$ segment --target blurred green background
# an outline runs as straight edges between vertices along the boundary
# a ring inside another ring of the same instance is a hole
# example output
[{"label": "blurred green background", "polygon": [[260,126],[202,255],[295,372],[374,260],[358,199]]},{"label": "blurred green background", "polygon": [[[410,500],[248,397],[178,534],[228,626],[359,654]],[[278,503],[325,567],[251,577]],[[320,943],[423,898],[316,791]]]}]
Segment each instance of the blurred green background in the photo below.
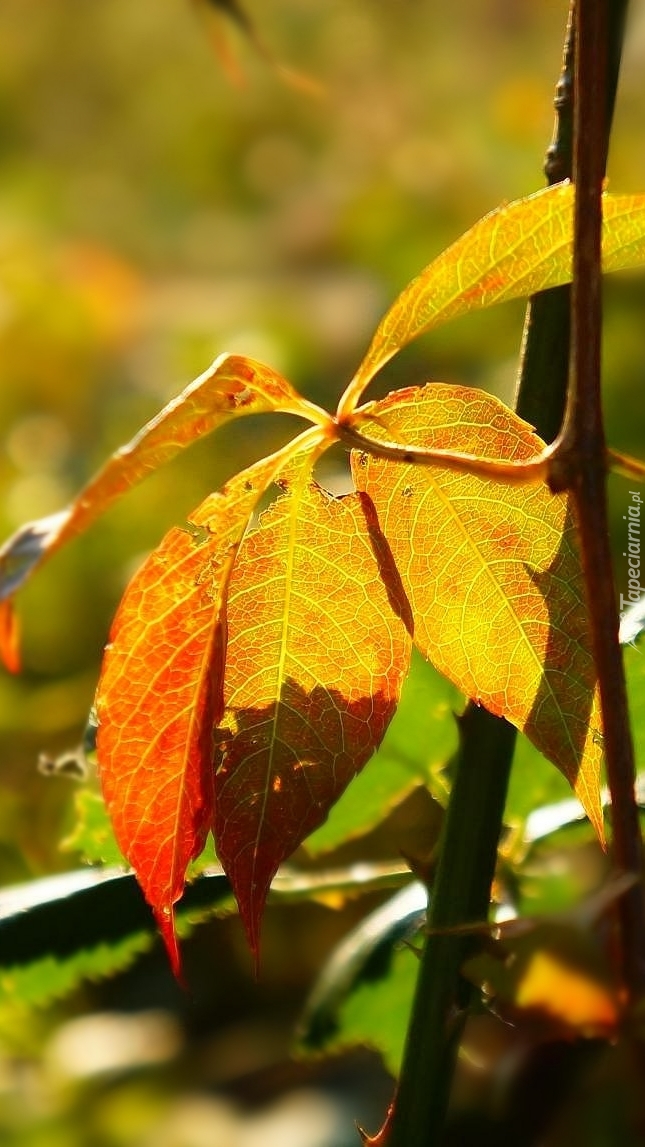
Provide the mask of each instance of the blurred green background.
[{"label": "blurred green background", "polygon": [[[0,0],[0,534],[61,507],[106,457],[223,350],[250,354],[273,365],[318,403],[333,404],[365,350],[376,321],[408,279],[485,211],[541,187],[567,4],[551,0],[309,0],[248,0],[247,11],[265,51],[258,51],[215,4],[202,0]],[[200,930],[187,947],[192,996],[180,995],[158,950],[118,979],[7,1026],[0,1070],[0,1129],[6,1142],[33,1144],[171,1144],[176,1147],[270,1143],[270,1118],[276,1118],[279,1147],[288,1147],[288,1089],[295,1080],[313,1105],[310,1125],[338,1118],[305,1069],[285,1067],[290,1025],[327,951],[370,902],[341,911],[270,912],[262,980],[255,984],[235,919]],[[25,668],[21,678],[0,677],[0,884],[65,870],[75,862],[57,846],[72,825],[75,782],[37,770],[38,754],[54,755],[78,743],[90,705],[111,615],[136,564],[161,535],[231,473],[291,436],[294,420],[267,416],[245,420],[191,450],[143,486],[47,567],[21,596]],[[452,324],[400,355],[372,391],[434,379],[481,385],[511,398],[524,310],[520,303]],[[607,286],[606,384],[609,436],[619,449],[644,452],[645,284],[627,275]],[[627,41],[609,168],[611,187],[621,191],[645,189],[645,12],[635,7]],[[96,1009],[148,1010],[137,1029],[144,1048],[137,1075],[117,1067],[77,1068],[73,1049],[110,1043]],[[375,1056],[364,1053],[325,1071],[352,1079],[364,1111],[349,1103],[347,1142],[353,1142],[352,1116],[376,1122],[389,1087]],[[373,855],[395,856],[428,809],[416,797],[365,847]],[[616,479],[612,485],[617,551],[627,486]],[[240,1123],[230,1100],[213,1097],[226,1086],[254,1112]],[[166,1066],[156,1072],[144,1065],[153,1044]],[[304,1136],[299,1130],[296,1147],[345,1141]],[[340,456],[329,482],[343,481]],[[285,81],[287,67],[308,81]]]}]

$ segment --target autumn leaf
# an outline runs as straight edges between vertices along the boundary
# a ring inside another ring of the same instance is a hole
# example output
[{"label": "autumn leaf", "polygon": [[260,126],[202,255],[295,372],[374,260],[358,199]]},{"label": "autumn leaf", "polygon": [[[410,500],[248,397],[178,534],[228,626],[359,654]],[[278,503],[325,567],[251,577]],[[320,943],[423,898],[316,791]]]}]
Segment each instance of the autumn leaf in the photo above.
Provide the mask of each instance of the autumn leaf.
[{"label": "autumn leaf", "polygon": [[586,970],[569,966],[549,951],[537,950],[532,955],[525,968],[517,989],[515,1000],[518,1009],[538,1009],[578,1033],[601,1035],[614,1034],[620,1014],[620,1008],[616,993],[612,987],[590,975]]},{"label": "autumn leaf", "polygon": [[224,715],[216,734],[215,833],[219,857],[234,887],[250,944],[257,957],[260,920],[270,882],[280,863],[324,820],[330,807],[378,746],[393,715],[410,658],[410,611],[387,546],[378,528],[370,500],[360,493],[334,499],[311,481],[306,458],[289,468],[279,481],[284,493],[261,518],[258,528],[244,538],[231,580],[228,605],[228,647]]},{"label": "autumn leaf", "polygon": [[319,98],[324,94],[324,90],[320,84],[311,77],[281,63],[268,47],[246,9],[238,0],[193,0],[197,7],[202,10],[205,17],[208,34],[214,53],[228,78],[235,86],[241,86],[243,81],[243,73],[228,44],[223,25],[229,23],[237,27],[248,43],[284,83],[301,93]]},{"label": "autumn leaf", "polygon": [[[412,339],[455,316],[571,280],[571,224],[573,192],[570,184],[561,184],[492,211],[439,256],[404,290],[380,323],[365,359],[339,402],[338,415],[344,421],[354,410],[363,390],[378,369]],[[223,355],[141,430],[129,444],[117,451],[68,508],[47,518],[25,524],[0,548],[0,601],[11,597],[37,567],[67,541],[84,530],[121,495],[195,439],[241,414],[275,410],[296,413],[321,426],[330,420],[326,413],[300,396],[279,374],[253,360],[233,355]],[[604,268],[608,271],[642,265],[645,260],[645,196],[605,196]]]},{"label": "autumn leaf", "polygon": [[11,601],[0,601],[0,662],[12,673],[20,673],[19,630],[19,623]]},{"label": "autumn leaf", "polygon": [[222,717],[227,585],[238,545],[261,495],[290,456],[310,447],[318,432],[312,429],[280,451],[237,475],[218,493],[210,495],[191,516],[188,529],[172,528],[131,581],[117,612],[105,654],[96,702],[98,716],[97,751],[102,788],[118,845],[134,869],[145,896],[153,908],[176,971],[179,965],[172,909],[183,890],[187,865],[202,851],[213,815],[212,730]]},{"label": "autumn leaf", "polygon": [[545,1035],[552,1037],[610,1037],[616,1034],[626,1003],[625,993],[616,982],[611,970],[611,949],[608,945],[607,915],[620,897],[635,883],[633,875],[623,875],[608,881],[585,900],[564,912],[532,920],[528,918],[505,921],[496,938],[488,942],[487,947],[467,960],[462,971],[472,982],[485,987],[486,994],[494,996],[496,1012],[511,1022],[528,1021]]},{"label": "autumn leaf", "polygon": [[[357,488],[371,498],[413,610],[415,644],[464,694],[516,725],[568,778],[601,838],[600,774],[602,739],[595,670],[589,645],[583,583],[574,527],[566,497],[552,495],[544,484],[522,489],[443,468],[404,465],[354,451],[351,464]],[[457,448],[487,457],[517,459],[533,457],[544,446],[528,425],[496,399],[478,390],[436,384],[401,391],[362,409],[370,413],[370,435],[433,448]]]},{"label": "autumn leaf", "polygon": [[[379,324],[366,355],[340,401],[338,414],[351,413],[371,379],[398,351],[419,336],[458,316],[505,301],[523,297],[572,280],[573,185],[566,181],[500,207],[487,214],[427,266],[400,294]],[[603,240],[603,270],[607,272],[642,266],[645,261],[645,195],[617,195],[603,194],[604,231]]]},{"label": "autumn leaf", "polygon": [[10,598],[34,571],[63,544],[86,529],[127,491],[199,438],[238,416],[276,410],[297,414],[315,423],[324,422],[329,417],[313,404],[301,397],[280,374],[250,358],[224,354],[146,424],[130,442],[118,450],[65,510],[21,527],[0,549],[0,600]]}]

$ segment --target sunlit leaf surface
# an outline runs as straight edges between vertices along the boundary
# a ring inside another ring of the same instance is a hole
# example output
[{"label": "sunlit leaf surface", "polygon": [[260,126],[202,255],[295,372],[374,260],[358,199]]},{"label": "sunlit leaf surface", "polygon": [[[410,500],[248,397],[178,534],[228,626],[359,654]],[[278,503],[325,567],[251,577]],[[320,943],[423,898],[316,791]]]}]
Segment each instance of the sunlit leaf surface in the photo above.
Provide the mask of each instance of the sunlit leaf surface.
[{"label": "sunlit leaf surface", "polygon": [[235,890],[252,949],[257,953],[259,924],[269,885],[278,866],[325,817],[332,803],[374,752],[393,714],[410,657],[409,609],[387,547],[378,529],[370,501],[359,494],[334,499],[309,480],[308,467],[294,466],[280,482],[285,492],[262,517],[259,527],[244,539],[232,578],[228,606],[228,652],[224,719],[217,733],[215,823],[218,854]]},{"label": "sunlit leaf surface", "polygon": [[11,673],[18,673],[20,669],[19,636],[19,624],[11,600],[0,601],[0,661]]},{"label": "sunlit leaf surface", "polygon": [[65,510],[21,527],[0,549],[0,600],[11,597],[35,569],[64,543],[83,531],[127,491],[180,452],[187,445],[238,416],[278,410],[299,414],[310,420],[316,420],[316,408],[298,395],[284,378],[271,369],[251,359],[233,355],[222,355],[200,376],[141,429],[129,443],[115,452],[104,466]]},{"label": "sunlit leaf surface", "polygon": [[233,478],[221,491],[208,497],[192,515],[188,529],[172,528],[134,578],[121,601],[106,651],[97,696],[98,729],[97,750],[103,791],[119,847],[134,869],[148,902],[153,907],[175,966],[179,967],[171,909],[183,890],[187,865],[203,848],[213,813],[212,730],[222,716],[222,692],[225,646],[225,604],[228,579],[236,549],[257,502],[285,459],[280,451]]},{"label": "sunlit leaf surface", "polygon": [[2,968],[0,988],[0,1024],[8,1025],[24,1019],[25,1009],[46,1007],[70,994],[84,981],[93,982],[116,975],[131,966],[141,954],[151,948],[154,942],[154,935],[149,932],[132,932],[124,939],[114,942],[103,942],[91,948],[78,949],[73,955],[61,958],[47,954],[35,960],[20,962],[9,968]]},{"label": "sunlit leaf surface", "polygon": [[[397,351],[421,335],[457,316],[507,300],[528,295],[572,280],[573,186],[564,182],[493,210],[432,261],[402,292],[381,321],[348,392],[353,406],[373,376]],[[604,222],[603,268],[606,272],[641,266],[645,260],[645,195],[603,195]]]},{"label": "sunlit leaf surface", "polygon": [[[351,462],[357,487],[371,497],[413,610],[415,644],[466,695],[514,723],[560,768],[574,788],[598,832],[602,832],[600,801],[601,726],[575,533],[566,498],[552,495],[544,485],[521,489],[449,470],[392,463],[355,451]],[[532,457],[543,445],[529,427],[499,401],[479,391],[437,384],[398,392],[368,407],[379,421],[370,424],[370,434],[416,445],[459,449],[490,457],[516,459]]]}]

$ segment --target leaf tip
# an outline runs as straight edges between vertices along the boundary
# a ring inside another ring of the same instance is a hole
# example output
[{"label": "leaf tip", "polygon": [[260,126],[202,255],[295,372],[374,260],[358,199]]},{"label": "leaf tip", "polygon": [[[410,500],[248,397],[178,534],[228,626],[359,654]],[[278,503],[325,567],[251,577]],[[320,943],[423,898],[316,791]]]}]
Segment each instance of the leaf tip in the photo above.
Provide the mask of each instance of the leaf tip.
[{"label": "leaf tip", "polygon": [[238,901],[240,915],[253,961],[253,972],[255,979],[259,980],[260,970],[260,961],[261,957],[260,950],[261,944],[260,937],[262,917],[266,900],[266,896],[258,903],[246,903]]},{"label": "leaf tip", "polygon": [[576,777],[572,786],[576,795],[581,803],[601,847],[605,853],[608,849],[608,845],[606,833],[599,770],[596,774],[589,770]]},{"label": "leaf tip", "polygon": [[232,874],[228,873],[237,902],[240,916],[253,962],[254,978],[259,979],[260,966],[261,926],[271,880],[276,872],[272,872],[268,880],[263,880],[261,885],[237,879]]},{"label": "leaf tip", "polygon": [[156,922],[167,952],[173,974],[180,986],[185,987],[180,953],[175,924],[174,910],[172,906],[165,905],[160,908],[153,909]]}]

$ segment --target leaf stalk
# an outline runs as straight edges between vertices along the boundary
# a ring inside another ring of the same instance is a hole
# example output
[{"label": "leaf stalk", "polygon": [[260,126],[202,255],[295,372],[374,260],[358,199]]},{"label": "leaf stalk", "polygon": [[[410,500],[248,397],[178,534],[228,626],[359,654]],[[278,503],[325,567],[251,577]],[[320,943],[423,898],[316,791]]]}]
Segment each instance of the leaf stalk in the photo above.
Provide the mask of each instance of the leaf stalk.
[{"label": "leaf stalk", "polygon": [[338,421],[336,425],[337,436],[345,445],[377,457],[409,464],[432,465],[501,482],[508,485],[525,485],[538,484],[547,480],[549,474],[553,448],[547,447],[533,458],[520,461],[504,459],[489,459],[465,452],[409,446],[404,444],[372,439],[364,435],[349,421]]}]

